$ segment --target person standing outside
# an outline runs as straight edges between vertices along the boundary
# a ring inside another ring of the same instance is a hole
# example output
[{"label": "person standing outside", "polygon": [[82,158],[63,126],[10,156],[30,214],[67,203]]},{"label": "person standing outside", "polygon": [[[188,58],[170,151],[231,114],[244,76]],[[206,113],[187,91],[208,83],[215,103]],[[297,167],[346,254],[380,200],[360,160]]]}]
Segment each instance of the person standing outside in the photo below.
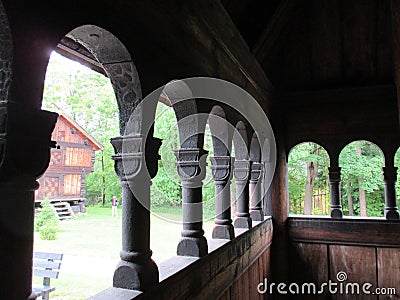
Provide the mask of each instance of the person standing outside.
[{"label": "person standing outside", "polygon": [[111,201],[112,203],[112,215],[114,218],[114,216],[118,217],[118,201],[116,196],[113,196]]}]

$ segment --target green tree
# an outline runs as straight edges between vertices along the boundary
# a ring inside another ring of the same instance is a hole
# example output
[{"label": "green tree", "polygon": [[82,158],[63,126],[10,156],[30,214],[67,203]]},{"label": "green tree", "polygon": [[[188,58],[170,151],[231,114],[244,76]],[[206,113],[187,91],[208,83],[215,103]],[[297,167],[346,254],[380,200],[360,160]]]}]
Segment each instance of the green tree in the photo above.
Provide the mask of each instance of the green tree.
[{"label": "green tree", "polygon": [[349,144],[343,149],[339,157],[339,163],[341,167],[342,195],[342,200],[344,212],[351,215],[353,214],[363,216],[382,216],[384,207],[382,174],[383,160],[383,156],[379,148],[373,143],[366,141],[357,141]]},{"label": "green tree", "polygon": [[[288,180],[289,188],[290,212],[298,214],[304,212],[305,214],[318,213],[322,213],[322,207],[318,207],[316,210],[312,211],[315,190],[320,190],[328,192],[328,183],[327,185],[328,175],[329,157],[326,151],[320,146],[311,142],[306,142],[298,145],[291,150],[288,161]],[[318,204],[322,206],[320,202]]]}]

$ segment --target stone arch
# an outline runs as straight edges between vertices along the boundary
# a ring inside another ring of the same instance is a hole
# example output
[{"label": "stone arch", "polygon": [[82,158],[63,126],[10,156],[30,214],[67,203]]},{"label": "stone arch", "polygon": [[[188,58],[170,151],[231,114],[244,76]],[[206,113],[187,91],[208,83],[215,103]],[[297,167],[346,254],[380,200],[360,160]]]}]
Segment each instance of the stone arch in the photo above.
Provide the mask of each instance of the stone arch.
[{"label": "stone arch", "polygon": [[9,97],[9,91],[11,82],[12,70],[13,49],[11,33],[6,12],[1,1],[0,2],[0,167],[3,163],[5,153],[6,141],[6,136],[7,104]]}]

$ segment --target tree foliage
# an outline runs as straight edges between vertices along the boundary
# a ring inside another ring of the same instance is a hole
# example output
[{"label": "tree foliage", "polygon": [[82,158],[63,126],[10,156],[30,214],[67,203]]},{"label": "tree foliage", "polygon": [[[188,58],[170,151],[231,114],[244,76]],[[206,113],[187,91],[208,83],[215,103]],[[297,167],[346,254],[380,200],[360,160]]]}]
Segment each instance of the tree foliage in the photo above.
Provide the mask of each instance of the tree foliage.
[{"label": "tree foliage", "polygon": [[119,135],[118,108],[113,89],[109,79],[104,76],[85,67],[77,63],[71,61],[53,52],[47,69],[42,108],[55,111],[61,110],[69,114],[86,130],[104,145],[104,149],[96,152],[95,157],[94,172],[87,175],[86,180],[86,198],[109,202],[113,195],[121,195],[121,189],[118,178],[115,173],[111,156],[113,153],[113,149],[109,139]]}]

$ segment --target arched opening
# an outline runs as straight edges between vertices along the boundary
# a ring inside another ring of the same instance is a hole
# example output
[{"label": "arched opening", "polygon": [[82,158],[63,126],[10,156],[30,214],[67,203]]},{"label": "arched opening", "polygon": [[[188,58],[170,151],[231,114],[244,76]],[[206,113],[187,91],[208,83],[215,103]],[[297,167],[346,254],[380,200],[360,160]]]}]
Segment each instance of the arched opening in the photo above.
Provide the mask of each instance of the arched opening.
[{"label": "arched opening", "polygon": [[384,157],[382,151],[378,146],[371,142],[363,140],[359,140],[350,143],[343,148],[339,156],[339,165],[341,168],[341,188],[343,211],[345,215],[366,217],[369,216],[378,217],[383,216],[385,204],[384,195],[384,189],[382,177],[382,168],[384,165]]},{"label": "arched opening", "polygon": [[[135,201],[122,195],[120,181],[114,171],[122,169],[115,167],[111,157],[114,151],[109,139],[119,135],[135,136],[141,134],[141,109],[138,105],[142,99],[139,78],[128,51],[118,39],[108,31],[93,25],[85,25],[73,30],[65,36],[57,48],[68,52],[68,57],[74,57],[64,45],[66,39],[77,47],[86,55],[85,61],[97,72],[99,67],[107,77],[90,71],[86,68],[78,65],[60,66],[54,71],[57,81],[47,85],[44,92],[43,107],[52,111],[55,107],[60,114],[61,125],[53,133],[52,139],[58,142],[58,147],[52,150],[49,173],[45,174],[40,181],[44,190],[36,193],[38,201],[42,196],[51,197],[54,203],[61,202],[76,206],[82,202],[86,194],[109,207],[113,195],[117,196],[120,205]],[[80,240],[71,241],[67,238],[58,244],[59,250],[52,248],[49,242],[45,247],[45,251],[63,252],[76,267],[72,268],[65,267],[63,289],[58,289],[58,293],[69,293],[73,291],[83,297],[88,297],[108,287],[116,266],[121,248],[121,211],[117,218],[103,222],[95,222],[94,217],[105,218],[104,210],[99,214],[88,214],[83,221],[69,224],[68,233],[79,231]],[[123,246],[134,252],[145,251],[150,232],[148,215],[140,213],[138,219],[143,226],[141,236],[135,239],[142,241],[143,245],[124,240],[122,233]],[[99,151],[102,143],[104,147],[95,158],[94,166],[90,165],[93,154],[89,153],[97,146]],[[127,222],[122,222],[122,231],[128,231],[126,226],[132,226]],[[68,67],[75,69],[75,73],[66,76]],[[65,284],[65,280],[73,282],[74,289]],[[111,208],[106,209],[107,218],[111,218]],[[68,83],[63,88],[58,85],[63,80]],[[35,241],[35,250],[41,247]],[[69,247],[62,247],[62,242],[67,243]],[[131,116],[134,121],[127,124]],[[50,60],[49,69],[54,62]],[[83,276],[85,281],[79,280]]]},{"label": "arched opening", "polygon": [[323,215],[328,215],[330,211],[330,197],[328,177],[329,156],[326,150],[321,146],[313,142],[306,142],[297,145],[291,149],[288,158],[288,176],[290,214]]}]

